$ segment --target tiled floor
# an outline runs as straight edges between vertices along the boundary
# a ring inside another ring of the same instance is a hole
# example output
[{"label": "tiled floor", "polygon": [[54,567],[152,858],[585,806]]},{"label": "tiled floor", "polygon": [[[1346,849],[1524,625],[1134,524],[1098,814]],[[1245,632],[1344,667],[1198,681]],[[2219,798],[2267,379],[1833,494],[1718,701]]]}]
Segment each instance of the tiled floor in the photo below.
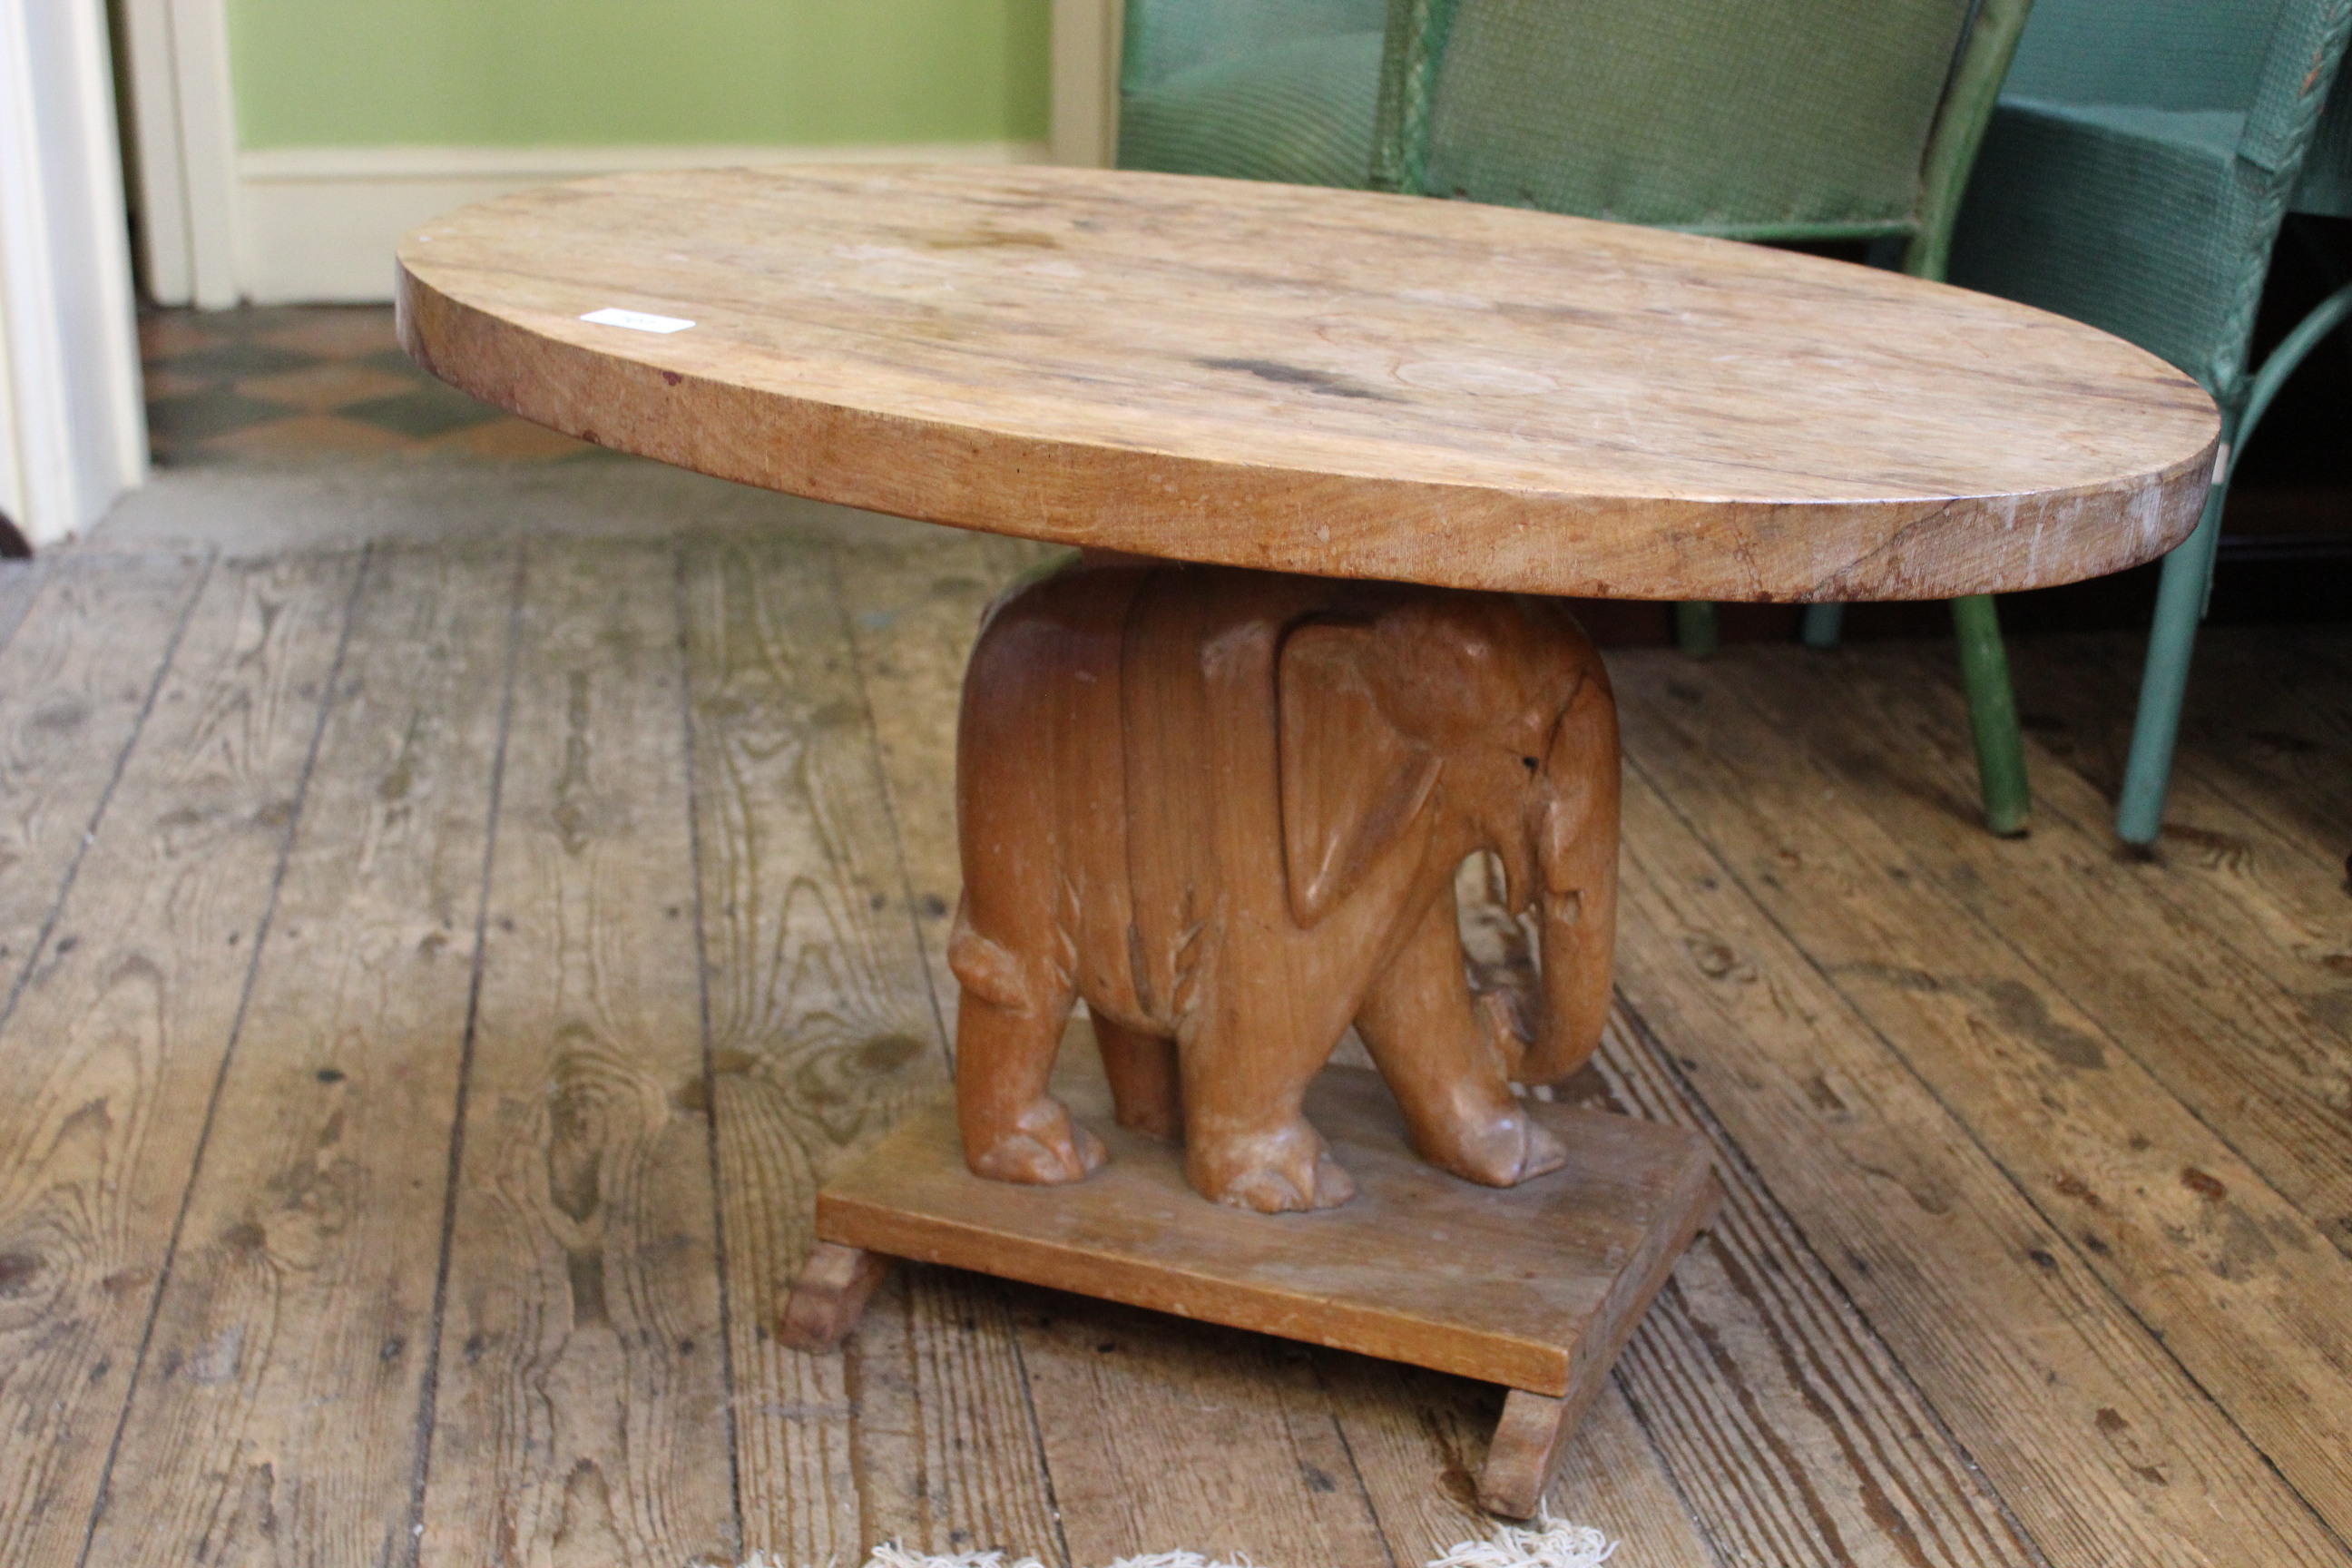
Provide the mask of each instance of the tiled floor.
[{"label": "tiled floor", "polygon": [[152,310],[140,322],[154,460],[163,467],[331,460],[457,458],[543,461],[594,453],[595,448],[503,413],[437,382],[410,362],[396,345],[389,307],[253,307],[220,312]]}]

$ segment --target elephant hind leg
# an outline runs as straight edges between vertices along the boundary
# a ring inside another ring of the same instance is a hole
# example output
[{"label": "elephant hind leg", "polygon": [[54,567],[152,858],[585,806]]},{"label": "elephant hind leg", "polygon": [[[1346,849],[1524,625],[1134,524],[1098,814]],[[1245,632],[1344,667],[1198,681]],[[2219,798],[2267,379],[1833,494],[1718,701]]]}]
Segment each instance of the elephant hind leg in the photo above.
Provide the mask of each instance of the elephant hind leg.
[{"label": "elephant hind leg", "polygon": [[1182,1131],[1181,1097],[1177,1049],[1174,1040],[1128,1028],[1097,1013],[1092,1017],[1094,1034],[1112,1094],[1118,1125],[1166,1142],[1180,1139]]},{"label": "elephant hind leg", "polygon": [[1024,965],[1008,949],[980,935],[969,923],[968,910],[961,912],[949,959],[962,985],[957,1028],[957,1109],[966,1163],[975,1174],[992,1179],[1048,1185],[1079,1180],[1106,1162],[1108,1153],[1097,1135],[1071,1119],[1066,1108],[1047,1089],[1075,994],[1066,982],[1045,975],[1043,965]]},{"label": "elephant hind leg", "polygon": [[1079,1180],[1107,1162],[1108,1151],[1097,1137],[1070,1117],[1066,1107],[1046,1090],[1058,1038],[1068,1010],[1066,1001],[1049,1019],[967,994],[959,1007],[956,1100],[967,1165],[979,1176],[1046,1185]]}]

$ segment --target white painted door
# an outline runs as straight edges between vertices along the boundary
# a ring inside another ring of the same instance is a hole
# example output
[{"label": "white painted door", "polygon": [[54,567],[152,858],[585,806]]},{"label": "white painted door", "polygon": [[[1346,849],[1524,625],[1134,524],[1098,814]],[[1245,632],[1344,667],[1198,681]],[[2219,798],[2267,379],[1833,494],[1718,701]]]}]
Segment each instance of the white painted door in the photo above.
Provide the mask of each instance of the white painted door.
[{"label": "white painted door", "polygon": [[146,440],[124,202],[104,7],[100,0],[0,0],[0,512],[36,547],[87,531],[122,491],[145,479]]}]

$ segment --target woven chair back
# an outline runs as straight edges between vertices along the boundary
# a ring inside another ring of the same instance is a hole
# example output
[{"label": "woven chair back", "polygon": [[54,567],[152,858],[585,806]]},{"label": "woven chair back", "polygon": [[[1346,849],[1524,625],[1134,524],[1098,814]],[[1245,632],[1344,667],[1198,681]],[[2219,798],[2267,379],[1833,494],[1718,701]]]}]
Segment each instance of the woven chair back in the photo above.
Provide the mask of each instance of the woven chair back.
[{"label": "woven chair back", "polygon": [[1391,0],[1373,183],[1390,188],[1748,238],[1785,239],[1916,236],[1946,225],[2026,7],[2023,0]]},{"label": "woven chair back", "polygon": [[1139,91],[1182,72],[1230,60],[1242,60],[1267,49],[1341,34],[1377,32],[1385,23],[1385,0],[1129,0],[1124,10],[1121,86],[1125,92]]}]

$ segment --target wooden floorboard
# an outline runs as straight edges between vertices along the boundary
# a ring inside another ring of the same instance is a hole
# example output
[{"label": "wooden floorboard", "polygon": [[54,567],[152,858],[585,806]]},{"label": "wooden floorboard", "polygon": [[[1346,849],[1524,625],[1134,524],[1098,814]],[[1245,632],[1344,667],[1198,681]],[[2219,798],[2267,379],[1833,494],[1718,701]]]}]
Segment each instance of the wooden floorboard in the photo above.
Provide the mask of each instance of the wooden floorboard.
[{"label": "wooden floorboard", "polygon": [[104,811],[126,750],[142,721],[206,569],[202,559],[170,554],[69,559],[41,574],[12,566],[7,578],[16,585],[16,623],[0,658],[0,1006],[13,996],[100,815]]},{"label": "wooden floorboard", "polygon": [[427,1560],[455,1562],[488,1542],[501,1563],[591,1562],[619,1568],[736,1562],[742,1554],[735,1504],[696,947],[683,686],[672,553],[657,547],[575,546],[534,550],[524,574],[457,1190],[453,1205],[429,1469],[421,1521]]},{"label": "wooden floorboard", "polygon": [[2184,723],[2204,764],[2226,772],[2256,809],[2338,868],[2351,845],[2345,827],[2352,818],[2352,678],[2317,634],[2290,632],[2273,647],[2230,629],[2201,638],[2184,705]]},{"label": "wooden floorboard", "polygon": [[865,1533],[870,1542],[889,1542],[945,1554],[1001,1550],[1053,1563],[1064,1560],[1059,1522],[1005,1289],[996,1281],[950,1269],[907,1265],[887,1281],[843,1353],[856,1419],[856,1449]]},{"label": "wooden floorboard", "polygon": [[[127,1400],[175,1388],[237,1396],[255,1326],[221,1325],[211,1340],[148,1339],[211,1105],[244,1005],[258,934],[268,921],[341,643],[358,560],[346,558],[222,568],[210,575],[106,814],[0,1039],[0,1220],[13,1285],[0,1337],[0,1425],[11,1449],[0,1480],[0,1561],[47,1565],[80,1562],[89,1531],[178,1533],[208,1511],[215,1489],[150,1490],[138,1447],[111,1465]],[[375,1346],[354,1366],[341,1345],[320,1376],[369,1377]],[[375,1521],[353,1515],[336,1523],[364,1533]]]},{"label": "wooden floorboard", "polygon": [[[934,1371],[962,1386],[878,1378],[853,1389],[854,1358],[785,1351],[770,1333],[784,1289],[809,1247],[814,1186],[834,1160],[887,1128],[901,1110],[942,1082],[947,1062],[836,581],[823,554],[783,544],[698,548],[686,556],[682,590],[687,619],[702,922],[745,1543],[794,1563],[852,1559],[885,1535],[933,1532],[907,1545],[943,1548],[955,1531],[1027,1552],[1059,1555],[1055,1521],[1022,1390],[1004,1377],[1010,1358],[931,1356],[908,1369]],[[901,1483],[870,1486],[866,1423],[888,1456],[903,1456],[908,1428],[974,1409],[993,1413],[980,1433],[1003,1449],[957,1478],[1001,1481],[958,1519],[908,1515]]]},{"label": "wooden floorboard", "polygon": [[[2342,716],[2344,680],[2332,663],[2315,664],[2297,648],[2296,632],[2215,627],[2200,635],[2189,682],[2162,845],[2230,852],[2229,840],[2210,841],[2192,813],[2183,816],[2183,785],[2196,786],[2261,825],[2270,839],[2293,852],[2278,874],[2298,869],[2317,889],[2340,891],[2346,883],[2347,821],[2352,819],[2352,720]],[[2143,650],[2137,637],[2076,636],[2030,639],[2014,665],[2020,705],[2029,729],[2111,800],[2118,795],[2137,708]]]},{"label": "wooden floorboard", "polygon": [[2033,1556],[2000,1502],[1759,1177],[1682,1083],[1668,1051],[1622,1010],[1612,1020],[1592,1070],[1607,1108],[1693,1128],[1711,1141],[1727,1193],[1721,1215],[1682,1263],[1622,1357],[1617,1377],[1724,1563],[2017,1565]]},{"label": "wooden floorboard", "polygon": [[[2059,1165],[2094,1147],[2086,1137],[2036,1152],[2006,1116],[2039,1131],[2071,1132],[2069,1112],[2104,1131],[2111,1114],[2092,1094],[2053,1110],[2033,1093],[1980,1093],[1958,1114],[1943,1097],[1991,1060],[2041,1089],[2050,1055],[1998,1021],[1997,1005],[1963,968],[1951,986],[1905,984],[1911,974],[1944,975],[1958,956],[1940,949],[1926,967],[1899,921],[1863,959],[1845,958],[1845,933],[1822,953],[1803,945],[1798,901],[1780,891],[1803,879],[1821,913],[1871,918],[1903,900],[1846,868],[1842,819],[1826,827],[1822,786],[1763,814],[1790,842],[1716,850],[1706,833],[1728,833],[1792,774],[1785,742],[1742,733],[1744,762],[1727,789],[1665,763],[1700,749],[1662,718],[1655,703],[1705,702],[1706,690],[1660,658],[1651,700],[1640,659],[1619,661],[1629,732],[1626,907],[1621,913],[1620,987],[1676,1055],[1696,1091],[1751,1161],[2041,1549],[2054,1557],[2104,1550],[2140,1562],[2192,1562],[2249,1550],[2239,1532],[2258,1519],[2267,1561],[2342,1562],[2341,1545],[2109,1285],[2198,1289],[2196,1282],[2118,1278],[2110,1235],[2154,1248],[2169,1241],[2077,1212],[2046,1215],[1979,1139],[2002,1139],[2039,1193],[2066,1182],[2126,1203],[2144,1195],[2116,1180],[2137,1156],[2124,1130],[2097,1165]],[[2077,1451],[2063,1479],[2046,1468],[2051,1444]],[[2181,1192],[2176,1163],[2152,1182]],[[2051,1027],[2087,1034],[2078,1020],[2058,1017]],[[1725,703],[1708,723],[1737,719]]]},{"label": "wooden floorboard", "polygon": [[[1461,1378],[1340,1352],[1318,1352],[1313,1359],[1394,1563],[1413,1568],[1461,1542],[1484,1539],[1494,1523],[1475,1504],[1476,1484],[1503,1405],[1503,1390]],[[1569,1444],[1543,1505],[1553,1513],[1638,1546],[1644,1568],[1707,1568],[1734,1560],[1717,1556],[1616,1383],[1602,1389]]]},{"label": "wooden floorboard", "polygon": [[[839,1354],[785,1352],[770,1333],[824,1172],[942,1079],[954,1019],[943,942],[957,894],[952,734],[961,662],[990,598],[1051,552],[1012,540],[890,535],[437,548],[257,561],[91,552],[0,572],[0,981],[22,988],[0,1024],[0,1563],[732,1563],[747,1552],[850,1568],[881,1540],[940,1552],[1004,1548],[1068,1568],[1175,1546],[1244,1552],[1268,1568],[1412,1567],[1491,1526],[1469,1501],[1500,1402],[1490,1386],[931,1268],[902,1268]],[[2208,633],[2158,853],[2121,853],[2108,826],[2139,656],[2132,637],[2021,638],[2014,653],[2040,805],[2032,837],[2002,843],[1974,826],[1973,763],[1948,647],[1931,644],[1615,656],[1630,757],[1618,1015],[1593,1068],[1561,1091],[1696,1129],[1713,1142],[1728,1200],[1638,1331],[1546,1502],[1625,1540],[1617,1561],[1662,1566],[2352,1563],[2352,632],[2315,628]]]},{"label": "wooden floorboard", "polygon": [[2352,1441],[2352,1264],[2103,1029],[2047,985],[2005,933],[1913,869],[1906,843],[1857,806],[1857,792],[1801,754],[1768,773],[1744,762],[1795,722],[1742,701],[1717,666],[1687,670],[1645,660],[1621,681],[1630,748],[1644,773],[1676,799],[1748,894],[1805,950],[1810,963],[1864,1017],[2038,1211],[2338,1531],[2352,1526],[2352,1479],[2340,1464]]},{"label": "wooden floorboard", "polygon": [[2205,854],[2178,835],[2157,858],[2123,853],[2110,826],[2111,803],[2046,750],[2033,748],[2037,820],[2029,837],[1998,847],[1988,842],[1969,804],[1976,767],[1958,692],[1884,657],[1785,653],[1725,664],[1726,682],[1770,725],[1801,742],[1851,802],[1903,845],[1910,867],[2008,942],[2046,984],[2098,1022],[2100,1037],[2136,1060],[2343,1250],[2352,1251],[2352,1021],[2339,998],[2352,998],[2352,977],[2327,965],[2326,956],[2352,944],[2352,902],[2336,888],[2295,914],[2301,856],[2192,781],[2184,781],[2174,807],[2179,826],[2232,841],[2232,853]]},{"label": "wooden floorboard", "polygon": [[375,556],[352,611],[350,638],[245,1016],[230,1057],[112,1473],[112,1495],[170,1500],[159,1509],[108,1510],[90,1545],[92,1561],[131,1563],[232,1561],[266,1552],[299,1563],[386,1560],[406,1552],[432,1333],[444,1192],[468,991],[512,581],[511,562],[452,554]]}]

